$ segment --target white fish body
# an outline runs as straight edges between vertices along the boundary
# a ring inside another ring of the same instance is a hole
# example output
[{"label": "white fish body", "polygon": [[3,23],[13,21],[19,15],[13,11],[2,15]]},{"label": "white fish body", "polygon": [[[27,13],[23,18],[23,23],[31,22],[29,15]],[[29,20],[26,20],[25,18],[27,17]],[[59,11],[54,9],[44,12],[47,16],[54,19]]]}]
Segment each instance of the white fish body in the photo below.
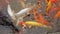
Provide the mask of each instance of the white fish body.
[{"label": "white fish body", "polygon": [[[7,8],[8,13],[12,19],[17,21],[17,24],[19,24],[19,22],[23,20],[23,17],[21,16],[25,16],[24,17],[28,15],[31,9],[32,8],[26,8],[21,10],[17,13],[13,14],[15,13],[13,12],[10,5],[8,5],[8,10]],[[17,20],[16,18],[17,16]],[[16,17],[15,18],[15,16],[16,16]]]},{"label": "white fish body", "polygon": [[8,3],[8,7],[7,10],[10,17],[14,20],[16,19],[15,16],[14,12],[12,10],[10,5]]},{"label": "white fish body", "polygon": [[32,8],[26,8],[21,10],[17,13],[16,14],[18,17],[16,27],[18,25],[20,21],[23,21],[23,18],[28,15],[31,9]]},{"label": "white fish body", "polygon": [[29,14],[29,11],[32,9],[30,8],[26,8],[21,10],[17,13],[15,13],[19,16],[23,16]]},{"label": "white fish body", "polygon": [[7,8],[8,13],[10,16],[14,16],[14,15],[10,6],[9,4],[8,6],[8,10]]}]

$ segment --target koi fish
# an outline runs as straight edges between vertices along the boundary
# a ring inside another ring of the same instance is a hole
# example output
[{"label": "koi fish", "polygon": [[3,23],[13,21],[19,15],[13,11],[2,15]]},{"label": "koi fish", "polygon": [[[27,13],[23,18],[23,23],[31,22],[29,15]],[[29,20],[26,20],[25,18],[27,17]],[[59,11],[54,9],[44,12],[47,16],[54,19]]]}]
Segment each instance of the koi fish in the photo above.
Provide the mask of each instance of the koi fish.
[{"label": "koi fish", "polygon": [[[31,9],[32,8],[27,8],[23,9],[16,13],[12,11],[14,10],[11,9],[11,7],[8,3],[8,10],[7,8],[8,13],[12,19],[17,21],[17,25],[19,22],[20,21],[22,21],[24,17],[28,15]],[[23,16],[23,17],[22,18],[22,16]],[[17,18],[17,19],[16,20],[16,18]]]},{"label": "koi fish", "polygon": [[18,18],[17,20],[17,24],[15,25],[18,25],[20,21],[23,21],[23,18],[28,15],[30,14],[30,12],[31,8],[26,8],[21,10],[17,13],[16,14]]},{"label": "koi fish", "polygon": [[47,3],[46,13],[48,13],[52,6],[52,4],[56,2],[58,0],[47,0],[48,4]]},{"label": "koi fish", "polygon": [[15,14],[11,8],[11,7],[8,3],[8,5],[7,9],[8,13],[13,20],[15,20],[16,19]]},{"label": "koi fish", "polygon": [[46,20],[45,19],[42,13],[38,14],[38,12],[34,9],[33,8],[32,12],[36,21],[39,23],[42,23],[46,25],[50,23]]},{"label": "koi fish", "polygon": [[26,21],[25,24],[28,25],[40,27],[48,28],[52,28],[50,26],[44,25],[44,24],[33,21]]},{"label": "koi fish", "polygon": [[58,11],[54,17],[56,19],[60,17],[60,11]]},{"label": "koi fish", "polygon": [[43,24],[48,25],[50,23],[46,20],[45,19],[42,13],[39,14],[40,20],[40,22]]},{"label": "koi fish", "polygon": [[21,10],[17,13],[15,14],[18,15],[29,14],[29,12],[31,8],[26,8]]},{"label": "koi fish", "polygon": [[46,9],[46,13],[48,13],[52,6],[52,3],[50,2],[49,1]]}]

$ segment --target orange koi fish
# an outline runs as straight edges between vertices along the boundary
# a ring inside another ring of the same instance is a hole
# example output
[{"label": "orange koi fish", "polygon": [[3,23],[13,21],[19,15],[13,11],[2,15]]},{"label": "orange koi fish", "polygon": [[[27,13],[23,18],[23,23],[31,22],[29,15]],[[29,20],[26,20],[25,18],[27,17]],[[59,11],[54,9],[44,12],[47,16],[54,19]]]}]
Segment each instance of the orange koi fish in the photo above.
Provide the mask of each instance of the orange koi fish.
[{"label": "orange koi fish", "polygon": [[39,17],[42,24],[48,25],[50,23],[46,20],[45,19],[42,13],[39,14],[40,17]]},{"label": "orange koi fish", "polygon": [[53,4],[54,3],[58,0],[47,0],[48,4],[47,3],[46,13],[48,13],[51,8]]},{"label": "orange koi fish", "polygon": [[38,14],[37,10],[33,9],[32,12],[36,21],[39,23],[41,23],[47,25],[49,22],[46,20],[45,19],[42,13]]},{"label": "orange koi fish", "polygon": [[32,12],[36,21],[39,22],[40,22],[40,18],[39,20],[37,10],[33,9]]},{"label": "orange koi fish", "polygon": [[58,11],[54,17],[56,19],[60,17],[60,11]]}]

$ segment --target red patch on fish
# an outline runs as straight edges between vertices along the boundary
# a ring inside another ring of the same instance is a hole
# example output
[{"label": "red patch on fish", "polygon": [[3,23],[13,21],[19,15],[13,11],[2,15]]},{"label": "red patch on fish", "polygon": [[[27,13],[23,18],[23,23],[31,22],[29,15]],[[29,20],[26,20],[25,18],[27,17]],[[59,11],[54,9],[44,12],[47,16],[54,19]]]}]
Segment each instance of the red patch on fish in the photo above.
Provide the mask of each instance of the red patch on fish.
[{"label": "red patch on fish", "polygon": [[21,20],[20,25],[24,26],[25,22],[23,20],[22,22]]}]

